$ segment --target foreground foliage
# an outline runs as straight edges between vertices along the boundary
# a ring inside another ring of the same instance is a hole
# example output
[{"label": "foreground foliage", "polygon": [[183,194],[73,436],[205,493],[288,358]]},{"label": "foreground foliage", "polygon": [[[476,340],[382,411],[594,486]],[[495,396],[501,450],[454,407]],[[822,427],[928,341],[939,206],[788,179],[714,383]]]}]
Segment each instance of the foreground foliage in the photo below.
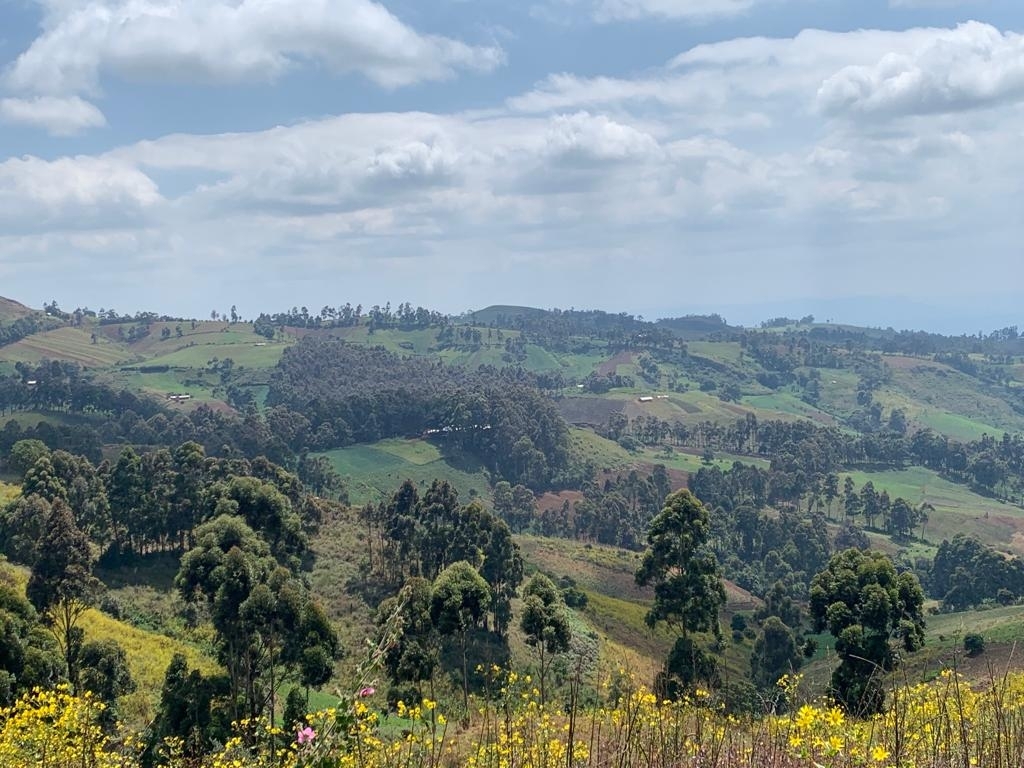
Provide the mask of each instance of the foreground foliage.
[{"label": "foreground foliage", "polygon": [[[1024,674],[1009,675],[974,689],[955,673],[946,671],[929,683],[898,686],[891,693],[892,704],[885,712],[867,719],[850,718],[829,701],[792,703],[789,713],[741,719],[724,712],[704,689],[675,702],[659,701],[646,687],[633,685],[622,675],[609,678],[599,690],[606,701],[587,708],[542,705],[530,678],[511,673],[499,676],[495,669],[493,698],[476,704],[471,716],[459,724],[449,722],[430,698],[385,716],[371,708],[373,689],[339,702],[337,708],[317,713],[291,733],[244,723],[236,737],[201,762],[184,762],[172,739],[162,751],[166,764],[179,768],[271,768],[422,768],[469,765],[484,768],[570,766],[702,766],[728,768],[753,765],[786,768],[799,766],[944,768],[948,766],[1012,767],[1024,763]],[[0,714],[0,767],[81,765],[93,768],[133,768],[138,765],[131,739],[120,741],[105,735],[100,725],[103,705],[90,696],[75,698],[65,690],[34,691]],[[799,680],[785,677],[779,684],[786,701],[795,697]]]}]

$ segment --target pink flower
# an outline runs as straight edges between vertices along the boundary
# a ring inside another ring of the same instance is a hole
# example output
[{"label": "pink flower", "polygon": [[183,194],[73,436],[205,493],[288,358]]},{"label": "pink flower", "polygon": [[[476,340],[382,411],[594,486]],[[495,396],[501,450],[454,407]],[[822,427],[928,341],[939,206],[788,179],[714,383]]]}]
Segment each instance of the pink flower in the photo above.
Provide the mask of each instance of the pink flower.
[{"label": "pink flower", "polygon": [[372,696],[375,692],[375,687],[367,687],[361,688],[357,695],[361,698]]},{"label": "pink flower", "polygon": [[297,732],[297,741],[300,745],[310,743],[316,738],[316,732],[311,727],[307,726]]}]

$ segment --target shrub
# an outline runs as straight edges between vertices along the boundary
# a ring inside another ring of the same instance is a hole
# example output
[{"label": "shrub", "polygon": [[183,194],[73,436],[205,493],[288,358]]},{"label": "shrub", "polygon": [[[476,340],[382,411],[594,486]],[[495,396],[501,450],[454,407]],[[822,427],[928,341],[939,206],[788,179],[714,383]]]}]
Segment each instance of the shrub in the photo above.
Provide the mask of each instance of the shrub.
[{"label": "shrub", "polygon": [[984,639],[981,634],[975,633],[967,633],[963,640],[963,647],[968,656],[975,657],[983,653],[985,649],[985,644]]}]

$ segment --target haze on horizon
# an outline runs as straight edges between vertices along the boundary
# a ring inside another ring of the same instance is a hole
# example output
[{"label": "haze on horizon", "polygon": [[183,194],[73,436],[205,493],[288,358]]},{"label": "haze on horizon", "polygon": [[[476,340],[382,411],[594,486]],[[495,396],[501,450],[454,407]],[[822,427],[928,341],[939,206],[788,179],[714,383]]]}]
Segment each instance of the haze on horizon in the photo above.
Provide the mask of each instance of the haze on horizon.
[{"label": "haze on horizon", "polygon": [[288,0],[14,0],[0,8],[0,294],[37,307],[44,302],[201,316],[237,305],[244,316],[302,305],[409,301],[453,313],[494,303],[605,309],[658,317],[713,311],[746,326],[781,313],[876,326],[973,333],[1019,323],[1024,152],[1024,7],[1016,0],[546,0],[517,4],[486,0]]}]

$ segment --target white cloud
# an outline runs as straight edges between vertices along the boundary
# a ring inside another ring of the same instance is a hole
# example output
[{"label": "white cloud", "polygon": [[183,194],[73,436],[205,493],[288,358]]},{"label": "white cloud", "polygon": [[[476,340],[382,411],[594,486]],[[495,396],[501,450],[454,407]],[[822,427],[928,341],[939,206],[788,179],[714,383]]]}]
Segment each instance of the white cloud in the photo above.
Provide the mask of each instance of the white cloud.
[{"label": "white cloud", "polygon": [[0,99],[0,121],[43,128],[55,136],[73,136],[86,129],[106,126],[106,121],[101,111],[94,105],[76,96],[64,98],[42,96],[28,99],[12,98]]},{"label": "white cloud", "polygon": [[743,15],[756,6],[781,0],[542,0],[531,7],[531,14],[537,18],[551,22],[574,23],[580,10],[598,23],[606,23],[647,19],[681,20],[699,23]]},{"label": "white cloud", "polygon": [[594,116],[586,112],[580,112],[572,115],[558,115],[553,118],[547,131],[546,140],[550,152],[555,156],[570,157],[574,156],[587,159],[614,161],[633,160],[639,161],[658,153],[658,144],[652,136],[634,128],[614,121],[603,115]]},{"label": "white cloud", "polygon": [[[927,272],[936,296],[984,288],[955,267],[963,252],[985,250],[1008,283],[1024,275],[1004,232],[1015,227],[1024,159],[1017,146],[1024,131],[1024,108],[1014,103],[1009,81],[1013,35],[969,28],[974,44],[961,28],[837,33],[809,30],[785,39],[749,38],[693,47],[659,68],[631,77],[551,76],[532,90],[486,112],[346,114],[259,131],[214,135],[172,135],[125,146],[93,159],[11,160],[0,167],[0,202],[5,222],[42,222],[41,229],[73,231],[77,245],[100,258],[111,229],[126,235],[112,249],[163,265],[185,289],[216,293],[225,281],[252,280],[244,289],[272,306],[283,288],[296,297],[320,290],[357,298],[408,295],[457,310],[487,282],[533,303],[622,306],[621,289],[643,271],[647,306],[673,306],[679,298],[742,282],[732,299],[875,290],[886,269],[906,280]],[[900,119],[844,119],[860,112],[825,110],[821,92],[854,67],[872,73],[890,55],[932,73],[932,82],[975,82],[990,54],[993,97],[954,114],[938,109],[885,108]],[[210,275],[209,288],[190,277],[198,269]],[[0,263],[15,249],[0,237]],[[386,270],[389,296],[381,296],[381,269]],[[26,234],[15,253],[29,253]]]},{"label": "white cloud", "polygon": [[765,0],[597,0],[594,12],[598,21],[606,21],[657,17],[671,19],[705,20],[717,17],[735,16],[746,12],[756,4]]},{"label": "white cloud", "polygon": [[271,81],[291,69],[313,63],[335,73],[358,72],[386,88],[445,78],[460,70],[489,71],[502,63],[504,54],[497,46],[473,46],[445,36],[420,34],[373,0],[93,0],[83,3],[49,0],[42,34],[13,62],[6,80],[16,90],[53,94],[95,92],[105,72],[127,78],[196,81],[219,83]]},{"label": "white cloud", "polygon": [[59,230],[138,225],[144,219],[146,212],[162,200],[155,183],[135,166],[110,158],[81,156],[61,158],[51,161],[29,156],[22,158],[12,158],[0,163],[0,218],[7,232]]},{"label": "white cloud", "polygon": [[818,105],[825,113],[833,115],[869,115],[892,116],[952,112],[991,106],[1007,101],[1024,99],[1024,37],[1011,32],[1003,33],[988,24],[969,22],[954,29],[937,31],[922,45],[909,52],[889,52],[870,65],[857,64],[845,67],[824,81],[817,94]]}]

